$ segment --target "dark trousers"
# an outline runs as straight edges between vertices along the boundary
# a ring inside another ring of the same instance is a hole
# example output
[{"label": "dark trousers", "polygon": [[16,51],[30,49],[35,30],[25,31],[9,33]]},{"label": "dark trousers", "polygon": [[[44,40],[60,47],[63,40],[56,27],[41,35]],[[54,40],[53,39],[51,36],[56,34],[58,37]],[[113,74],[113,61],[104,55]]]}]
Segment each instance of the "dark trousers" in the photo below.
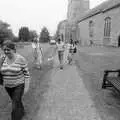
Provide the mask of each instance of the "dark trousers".
[{"label": "dark trousers", "polygon": [[22,98],[24,91],[24,84],[21,84],[17,86],[12,88],[5,87],[6,90],[12,101],[12,107],[11,120],[21,120],[24,115],[24,107],[22,102]]},{"label": "dark trousers", "polygon": [[60,64],[63,64],[63,59],[64,51],[58,51],[58,56]]}]

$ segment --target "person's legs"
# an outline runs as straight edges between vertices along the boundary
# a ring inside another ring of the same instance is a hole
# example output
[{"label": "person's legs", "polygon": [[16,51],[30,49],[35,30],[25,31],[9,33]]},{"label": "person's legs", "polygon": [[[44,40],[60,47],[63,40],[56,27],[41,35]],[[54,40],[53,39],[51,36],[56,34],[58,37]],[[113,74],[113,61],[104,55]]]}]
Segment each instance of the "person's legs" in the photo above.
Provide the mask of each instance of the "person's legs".
[{"label": "person's legs", "polygon": [[9,88],[7,87],[5,88],[9,95],[12,101],[12,107],[11,120],[21,120],[24,115],[24,107],[22,102],[22,98],[24,91],[24,84],[22,84],[18,86],[13,88]]},{"label": "person's legs", "polygon": [[33,61],[35,65],[37,61],[37,50],[38,49],[34,48],[33,57],[34,55],[34,60]]},{"label": "person's legs", "polygon": [[61,58],[60,51],[58,51],[58,55],[59,63],[61,63]]},{"label": "person's legs", "polygon": [[42,55],[40,51],[38,53],[37,64],[36,64],[38,69],[41,69],[42,61]]},{"label": "person's legs", "polygon": [[63,69],[63,58],[64,52],[62,51],[60,51],[60,69]]},{"label": "person's legs", "polygon": [[63,63],[64,53],[62,50],[61,55],[61,64],[63,67]]},{"label": "person's legs", "polygon": [[72,54],[70,52],[68,55],[68,64],[71,64],[72,60]]},{"label": "person's legs", "polygon": [[75,53],[72,53],[71,59],[72,57],[72,63],[74,63],[74,57]]}]

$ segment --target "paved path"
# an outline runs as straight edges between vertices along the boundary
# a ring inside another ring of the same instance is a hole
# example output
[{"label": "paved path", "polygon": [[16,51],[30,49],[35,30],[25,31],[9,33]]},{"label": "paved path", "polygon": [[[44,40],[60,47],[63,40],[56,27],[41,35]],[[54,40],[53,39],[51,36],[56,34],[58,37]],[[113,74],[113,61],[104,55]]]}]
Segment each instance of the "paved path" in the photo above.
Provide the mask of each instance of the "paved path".
[{"label": "paved path", "polygon": [[[37,114],[35,118],[32,120],[101,120],[101,119],[98,113],[90,96],[89,93],[85,87],[83,80],[78,74],[76,66],[72,65],[71,66],[67,65],[65,65],[63,70],[60,70],[58,66],[58,62],[57,57],[58,56],[54,57],[54,67],[51,74],[50,78],[49,90],[44,95],[44,101],[41,105],[40,109]],[[81,74],[82,76],[82,73]]]}]

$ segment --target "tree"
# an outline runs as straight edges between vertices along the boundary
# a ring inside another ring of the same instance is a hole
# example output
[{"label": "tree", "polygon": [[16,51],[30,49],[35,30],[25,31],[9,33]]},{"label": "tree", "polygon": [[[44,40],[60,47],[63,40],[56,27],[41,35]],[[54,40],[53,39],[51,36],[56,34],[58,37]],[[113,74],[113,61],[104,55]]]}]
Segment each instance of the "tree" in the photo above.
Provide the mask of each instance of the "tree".
[{"label": "tree", "polygon": [[13,41],[14,42],[19,42],[19,38],[16,36],[14,36]]},{"label": "tree", "polygon": [[46,27],[43,27],[41,31],[39,41],[42,42],[49,42],[50,38],[48,30]]},{"label": "tree", "polygon": [[59,38],[59,33],[57,28],[55,35],[54,33],[53,39],[54,38],[57,42],[58,36]]},{"label": "tree", "polygon": [[30,30],[29,33],[29,38],[30,40],[29,41],[35,40],[33,39],[38,37],[36,36],[38,36],[36,31],[34,30]]},{"label": "tree", "polygon": [[21,27],[19,30],[19,40],[21,41],[28,42],[29,40],[29,31],[28,27]]},{"label": "tree", "polygon": [[0,21],[0,45],[2,45],[2,44],[6,39],[10,39],[13,40],[14,39],[14,35],[11,29],[9,27],[11,26],[7,23],[2,21]]}]

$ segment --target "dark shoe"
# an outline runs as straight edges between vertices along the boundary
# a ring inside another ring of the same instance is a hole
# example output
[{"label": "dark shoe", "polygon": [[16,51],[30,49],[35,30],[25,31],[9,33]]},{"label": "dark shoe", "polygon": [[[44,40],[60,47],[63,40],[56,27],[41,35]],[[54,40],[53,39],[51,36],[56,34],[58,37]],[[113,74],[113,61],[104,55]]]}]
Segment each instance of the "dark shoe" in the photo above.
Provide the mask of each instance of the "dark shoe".
[{"label": "dark shoe", "polygon": [[70,62],[69,60],[68,64],[72,63]]},{"label": "dark shoe", "polygon": [[63,69],[63,67],[60,67],[60,69]]}]

